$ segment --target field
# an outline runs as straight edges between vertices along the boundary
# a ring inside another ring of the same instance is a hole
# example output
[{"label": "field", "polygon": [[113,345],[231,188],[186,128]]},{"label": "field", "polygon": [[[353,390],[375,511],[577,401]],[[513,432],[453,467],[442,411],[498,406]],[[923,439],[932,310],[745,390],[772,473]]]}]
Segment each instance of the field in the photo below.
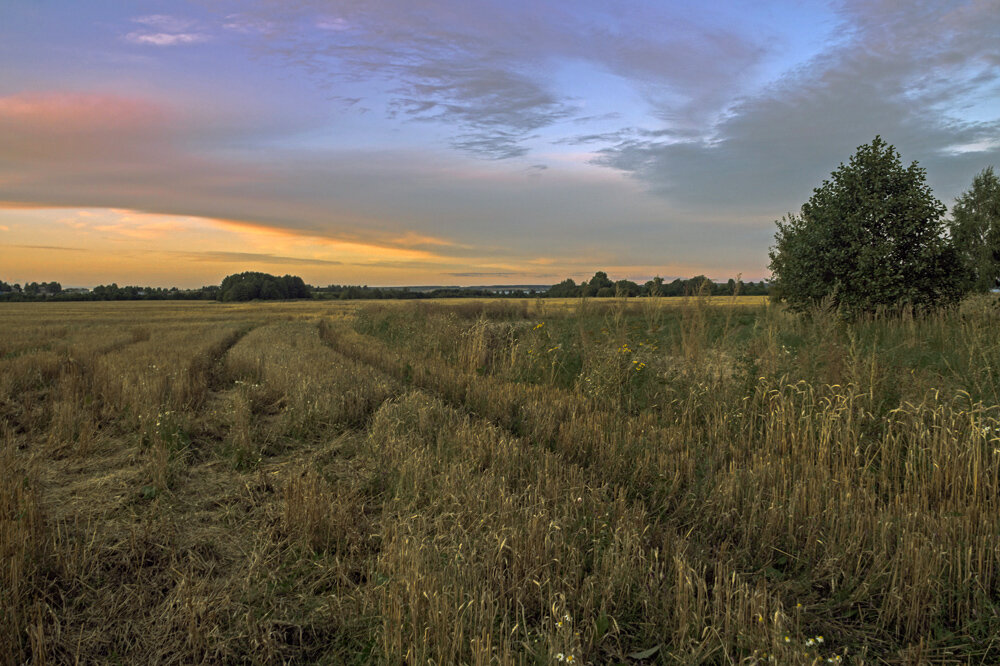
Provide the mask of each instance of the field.
[{"label": "field", "polygon": [[316,302],[267,304],[155,303],[8,304],[0,308],[0,663],[651,664],[1000,663],[1000,332],[997,303],[984,298],[930,318],[880,317],[847,325],[826,311],[799,318],[763,300],[646,299],[592,301]]}]

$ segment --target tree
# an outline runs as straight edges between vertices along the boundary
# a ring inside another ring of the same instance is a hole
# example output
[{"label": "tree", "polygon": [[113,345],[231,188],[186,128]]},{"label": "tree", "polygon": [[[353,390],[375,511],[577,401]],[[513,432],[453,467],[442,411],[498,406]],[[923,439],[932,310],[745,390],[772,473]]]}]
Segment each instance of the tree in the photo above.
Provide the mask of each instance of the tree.
[{"label": "tree", "polygon": [[594,276],[590,281],[581,284],[581,294],[584,296],[599,296],[600,289],[611,289],[610,295],[614,296],[614,283],[608,277],[605,271],[597,271]]},{"label": "tree", "polygon": [[860,146],[847,165],[841,164],[802,207],[799,215],[790,214],[776,223],[778,228],[770,254],[774,293],[796,310],[804,310],[827,299],[850,316],[883,308],[893,310],[909,305],[921,310],[956,301],[961,295],[961,268],[956,250],[944,234],[944,205],[934,197],[925,180],[925,171],[915,162],[904,168],[895,148],[876,136],[872,143]]},{"label": "tree", "polygon": [[714,287],[715,283],[709,278],[703,275],[698,275],[686,281],[684,289],[685,295],[695,296],[706,295],[713,295],[715,291]]},{"label": "tree", "polygon": [[639,296],[641,293],[641,289],[637,283],[624,279],[614,282],[615,295],[630,297]]},{"label": "tree", "polygon": [[644,285],[644,294],[652,296],[659,296],[663,295],[663,288],[664,282],[663,278],[659,276],[655,276],[652,280],[647,281]]},{"label": "tree", "polygon": [[952,219],[948,225],[952,240],[966,270],[969,290],[986,292],[1000,285],[1000,180],[990,166],[974,177],[971,188],[958,197],[952,212]]},{"label": "tree", "polygon": [[250,301],[256,299],[274,300],[281,299],[310,298],[311,294],[301,277],[288,275],[280,277],[258,272],[245,272],[227,276],[222,282],[217,296],[218,300],[230,302]]},{"label": "tree", "polygon": [[550,297],[574,297],[579,295],[579,289],[572,278],[567,278],[567,279],[549,288],[546,295]]}]

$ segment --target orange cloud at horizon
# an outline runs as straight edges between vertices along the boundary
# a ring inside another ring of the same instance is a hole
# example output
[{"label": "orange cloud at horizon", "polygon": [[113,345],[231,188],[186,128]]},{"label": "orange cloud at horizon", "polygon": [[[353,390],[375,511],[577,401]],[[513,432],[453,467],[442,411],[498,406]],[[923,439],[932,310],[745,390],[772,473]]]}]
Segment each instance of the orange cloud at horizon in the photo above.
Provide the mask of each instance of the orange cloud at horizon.
[{"label": "orange cloud at horizon", "polygon": [[7,282],[58,281],[68,286],[90,286],[107,283],[192,287],[218,283],[226,274],[248,270],[298,274],[312,284],[454,284],[459,277],[490,280],[490,276],[521,275],[532,276],[540,266],[550,267],[551,259],[499,262],[487,256],[454,258],[426,248],[469,248],[449,240],[412,232],[379,235],[374,239],[355,238],[343,239],[302,232],[257,222],[141,212],[127,209],[55,208],[0,202],[0,278]]},{"label": "orange cloud at horizon", "polygon": [[[348,240],[313,234],[291,229],[261,223],[236,220],[212,219],[215,224],[238,231],[243,234],[268,239],[268,244],[274,239],[284,239],[297,247],[319,245],[351,255],[367,256],[373,252],[381,259],[389,259],[408,260],[435,259],[439,256],[425,250],[410,249],[391,243],[366,242],[353,239]],[[403,239],[409,238],[418,239],[420,243],[447,247],[455,245],[448,241],[414,234],[413,236],[402,236]]]},{"label": "orange cloud at horizon", "polygon": [[249,270],[300,275],[309,284],[411,285],[416,284],[493,284],[498,283],[551,284],[570,277],[578,281],[590,278],[596,269],[605,270],[614,279],[644,280],[654,276],[708,274],[717,280],[732,277],[723,266],[717,271],[680,263],[652,266],[621,263],[609,252],[595,248],[584,255],[508,257],[417,232],[375,233],[369,239],[358,234],[341,238],[285,228],[261,222],[180,215],[170,215],[115,208],[54,208],[0,201],[0,279],[8,282],[57,281],[67,286],[92,286],[111,283],[190,288],[219,283],[225,275]]}]

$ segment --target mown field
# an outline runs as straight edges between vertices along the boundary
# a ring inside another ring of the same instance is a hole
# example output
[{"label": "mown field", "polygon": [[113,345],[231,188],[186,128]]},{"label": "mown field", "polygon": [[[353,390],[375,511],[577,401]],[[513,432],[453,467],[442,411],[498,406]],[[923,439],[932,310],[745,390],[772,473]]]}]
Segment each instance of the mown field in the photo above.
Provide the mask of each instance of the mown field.
[{"label": "mown field", "polygon": [[762,300],[650,300],[263,304],[163,303],[8,304],[0,308],[0,663],[650,664],[1000,663],[1000,330],[997,303],[983,298],[931,318],[877,318],[848,325],[826,312],[798,318]]}]

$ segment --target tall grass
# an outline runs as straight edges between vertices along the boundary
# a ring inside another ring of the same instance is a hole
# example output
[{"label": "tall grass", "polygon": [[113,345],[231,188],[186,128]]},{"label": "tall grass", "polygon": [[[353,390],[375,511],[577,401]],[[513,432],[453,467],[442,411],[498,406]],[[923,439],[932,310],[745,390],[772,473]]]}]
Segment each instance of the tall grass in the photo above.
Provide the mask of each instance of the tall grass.
[{"label": "tall grass", "polygon": [[12,306],[0,334],[0,663],[512,663],[653,663],[991,663],[1000,658],[1000,381],[994,302],[982,298],[928,317],[878,316],[848,324],[824,308],[800,318],[774,306],[696,297],[685,299],[368,305],[34,304]]}]

